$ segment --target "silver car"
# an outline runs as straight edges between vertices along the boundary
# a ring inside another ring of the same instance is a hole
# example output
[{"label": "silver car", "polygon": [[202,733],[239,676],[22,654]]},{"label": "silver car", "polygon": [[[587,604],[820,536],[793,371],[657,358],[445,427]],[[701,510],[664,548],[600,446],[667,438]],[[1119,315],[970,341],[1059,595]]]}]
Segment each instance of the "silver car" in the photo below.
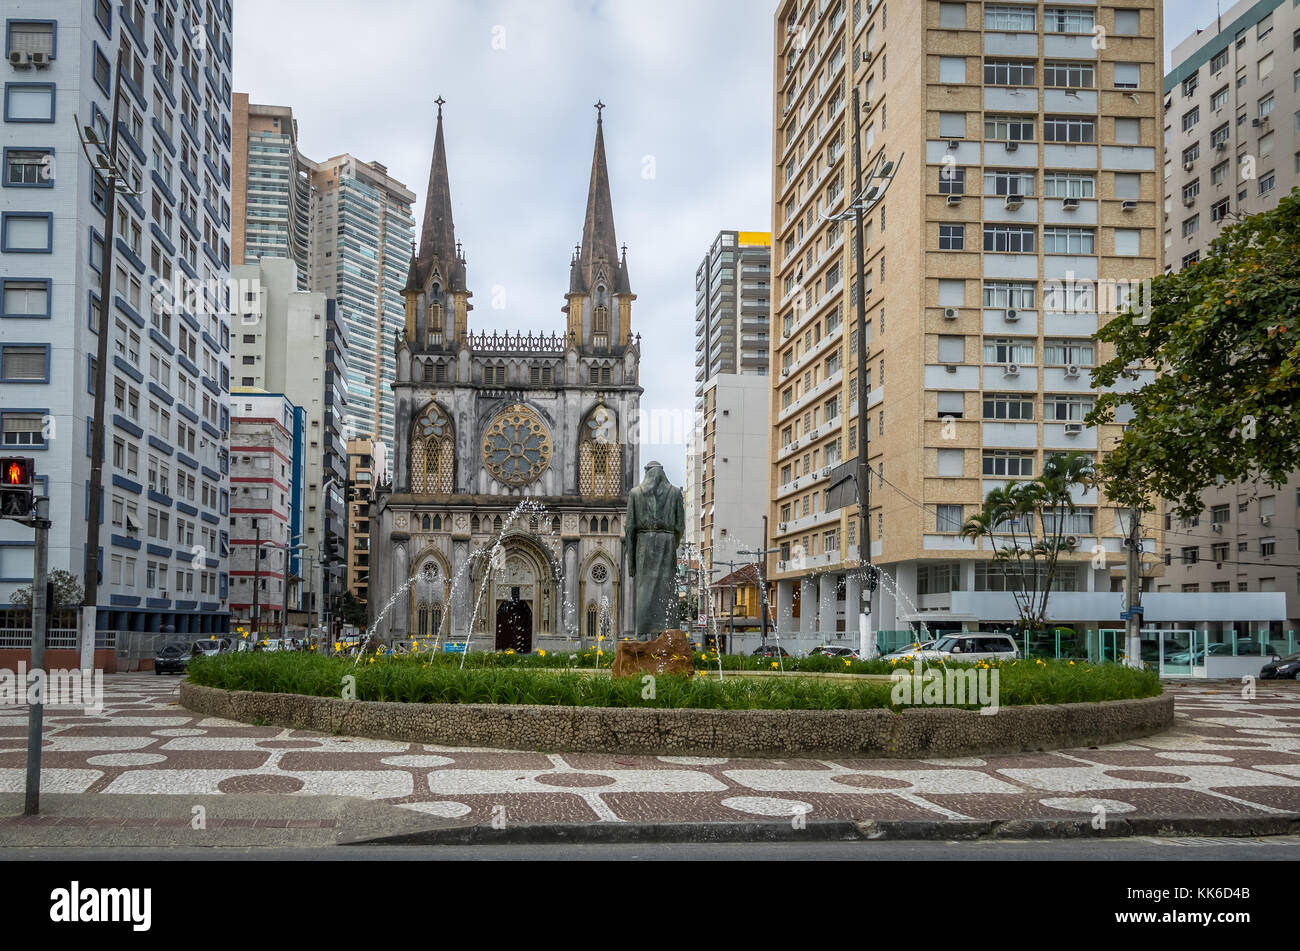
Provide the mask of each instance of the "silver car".
[{"label": "silver car", "polygon": [[925,655],[961,661],[992,660],[1012,660],[1020,658],[1020,651],[1012,637],[1005,634],[974,632],[948,635],[939,639],[933,649],[933,653]]}]

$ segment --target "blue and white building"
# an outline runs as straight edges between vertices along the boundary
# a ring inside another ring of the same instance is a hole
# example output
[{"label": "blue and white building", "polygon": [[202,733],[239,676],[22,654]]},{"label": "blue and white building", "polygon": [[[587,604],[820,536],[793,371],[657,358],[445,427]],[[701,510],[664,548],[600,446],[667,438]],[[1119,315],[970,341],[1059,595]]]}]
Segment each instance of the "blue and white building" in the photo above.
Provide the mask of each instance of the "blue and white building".
[{"label": "blue and white building", "polygon": [[[6,0],[3,74],[3,190],[0,194],[0,276],[4,298],[0,310],[0,449],[35,456],[43,490],[51,498],[50,566],[82,575],[87,531],[97,340],[101,327],[112,336],[106,373],[103,493],[97,628],[102,631],[209,633],[228,629],[229,391],[230,318],[231,44],[231,0]],[[103,317],[99,299],[104,254],[106,189],[80,147],[79,130],[88,125],[106,142],[113,109],[114,63],[122,50],[118,164],[132,193],[118,197],[112,240],[112,298]],[[0,601],[32,578],[32,531],[11,522],[0,525]]]}]

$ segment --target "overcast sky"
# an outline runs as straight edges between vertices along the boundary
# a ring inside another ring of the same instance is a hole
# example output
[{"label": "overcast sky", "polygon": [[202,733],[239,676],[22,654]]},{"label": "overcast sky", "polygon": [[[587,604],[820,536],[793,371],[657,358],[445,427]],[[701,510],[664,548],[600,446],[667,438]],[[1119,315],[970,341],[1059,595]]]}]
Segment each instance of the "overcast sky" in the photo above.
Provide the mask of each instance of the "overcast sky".
[{"label": "overcast sky", "polygon": [[[685,437],[694,401],[694,272],[719,230],[770,230],[772,16],[776,4],[762,0],[491,0],[236,0],[234,23],[234,85],[256,103],[291,106],[298,121],[300,149],[315,161],[345,152],[384,164],[418,194],[416,217],[419,221],[432,148],[436,97],[442,95],[455,224],[467,258],[474,330],[561,331],[570,256],[581,235],[598,99],[605,103],[606,142],[618,239],[626,245],[635,303],[633,328],[642,334],[643,407],[677,423],[663,427],[658,444],[642,445],[642,463],[657,458],[675,484],[685,481]],[[1212,26],[1216,0],[1166,0],[1166,53],[1195,28]]]}]

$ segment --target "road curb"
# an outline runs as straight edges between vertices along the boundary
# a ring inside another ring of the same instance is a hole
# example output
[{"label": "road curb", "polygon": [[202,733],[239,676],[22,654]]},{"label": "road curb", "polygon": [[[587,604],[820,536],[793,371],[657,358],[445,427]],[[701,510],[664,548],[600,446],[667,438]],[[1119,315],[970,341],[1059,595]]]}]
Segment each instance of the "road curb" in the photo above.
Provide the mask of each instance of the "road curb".
[{"label": "road curb", "polygon": [[1092,819],[926,820],[808,821],[797,826],[791,821],[651,823],[567,823],[511,825],[499,830],[487,825],[437,828],[388,836],[372,836],[340,841],[338,845],[417,845],[701,843],[811,841],[949,841],[1157,837],[1246,837],[1300,835],[1300,812],[1273,816],[1175,816],[1110,819],[1102,829],[1093,828]]}]

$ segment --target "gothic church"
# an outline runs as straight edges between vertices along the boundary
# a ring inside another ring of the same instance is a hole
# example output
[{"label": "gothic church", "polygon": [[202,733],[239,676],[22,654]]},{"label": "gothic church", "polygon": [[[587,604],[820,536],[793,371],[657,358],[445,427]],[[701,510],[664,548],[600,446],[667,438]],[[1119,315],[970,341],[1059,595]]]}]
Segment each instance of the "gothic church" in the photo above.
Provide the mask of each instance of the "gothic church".
[{"label": "gothic church", "polygon": [[631,601],[623,574],[622,533],[628,490],[639,478],[639,451],[632,433],[642,391],[638,384],[639,338],[631,333],[632,294],[625,250],[619,257],[599,108],[583,236],[570,265],[563,332],[549,335],[471,331],[467,263],[454,234],[441,102],[418,250],[411,258],[405,296],[405,327],[396,339],[395,432],[392,485],[380,489],[371,508],[370,623],[387,607],[376,632],[386,640],[413,637],[463,643],[472,632],[471,649],[556,649],[630,631]]}]

